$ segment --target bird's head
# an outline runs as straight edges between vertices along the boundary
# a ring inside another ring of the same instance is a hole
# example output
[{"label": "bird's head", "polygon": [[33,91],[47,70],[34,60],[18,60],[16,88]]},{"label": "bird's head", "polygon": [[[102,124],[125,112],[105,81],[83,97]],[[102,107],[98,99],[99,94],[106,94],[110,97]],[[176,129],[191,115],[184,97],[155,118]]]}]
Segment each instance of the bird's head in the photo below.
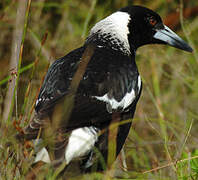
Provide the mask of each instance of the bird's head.
[{"label": "bird's head", "polygon": [[158,14],[151,10],[147,8],[139,6],[130,6],[121,9],[120,12],[123,12],[129,14],[129,21],[128,25],[129,31],[131,33],[128,34],[129,38],[129,42],[130,44],[134,44],[136,49],[141,46],[143,45],[156,43],[159,44],[167,44],[174,47],[187,51],[192,52],[192,48],[183,40],[175,33],[169,28],[165,25],[163,23],[161,18]]},{"label": "bird's head", "polygon": [[122,51],[129,54],[132,50],[136,50],[139,47],[148,44],[166,44],[189,52],[193,51],[191,47],[175,33],[171,29],[164,25],[161,18],[158,14],[151,10],[147,8],[139,6],[130,6],[123,8],[104,19],[99,22],[91,29],[90,34],[87,41],[94,41],[100,45],[101,45],[101,42],[108,45],[108,46]]}]

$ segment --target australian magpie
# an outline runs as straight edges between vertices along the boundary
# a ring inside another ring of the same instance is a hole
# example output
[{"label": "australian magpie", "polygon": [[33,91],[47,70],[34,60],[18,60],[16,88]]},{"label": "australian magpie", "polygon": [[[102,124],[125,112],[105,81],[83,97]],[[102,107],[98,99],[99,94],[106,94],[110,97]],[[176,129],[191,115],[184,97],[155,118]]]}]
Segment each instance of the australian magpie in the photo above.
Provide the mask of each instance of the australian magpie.
[{"label": "australian magpie", "polygon": [[[101,170],[103,167],[97,155],[96,149],[102,156],[105,163],[108,158],[109,127],[114,118],[121,122],[118,127],[116,136],[112,136],[116,141],[116,156],[118,155],[124,144],[131,126],[131,121],[126,121],[132,119],[134,115],[137,103],[141,94],[142,84],[135,60],[136,50],[140,47],[147,44],[166,44],[192,53],[192,48],[184,41],[164,24],[158,14],[147,8],[139,6],[129,6],[121,9],[100,21],[91,29],[89,34],[83,45],[57,60],[51,65],[46,75],[35,106],[35,116],[24,130],[24,133],[19,136],[29,140],[34,139],[40,134],[40,139],[43,138],[44,131],[48,133],[50,129],[47,122],[51,122],[54,117],[60,115],[61,111],[54,112],[58,104],[62,109],[69,108],[62,100],[70,94],[72,81],[82,61],[86,50],[91,47],[93,51],[91,54],[90,59],[83,74],[80,82],[74,95],[74,101],[69,114],[65,119],[66,123],[62,117],[60,125],[56,130],[57,136],[54,148],[54,159],[60,161],[64,161],[68,164],[80,157],[82,170],[90,169],[94,164],[98,164],[96,170]],[[49,163],[52,161],[48,153],[48,144],[43,148],[37,153],[36,161],[44,161]]]}]

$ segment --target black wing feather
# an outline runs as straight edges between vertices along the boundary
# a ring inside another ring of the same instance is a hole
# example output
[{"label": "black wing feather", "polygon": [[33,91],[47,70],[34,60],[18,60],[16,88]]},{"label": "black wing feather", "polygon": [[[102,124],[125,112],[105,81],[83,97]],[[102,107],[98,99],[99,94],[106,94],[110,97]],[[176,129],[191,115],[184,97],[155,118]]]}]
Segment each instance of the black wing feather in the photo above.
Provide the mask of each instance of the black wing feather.
[{"label": "black wing feather", "polygon": [[[133,57],[124,55],[119,52],[113,50],[102,48],[96,48],[92,57],[87,67],[82,80],[81,81],[77,92],[75,96],[75,102],[71,116],[68,123],[66,127],[64,127],[65,131],[69,131],[76,128],[80,127],[89,126],[93,126],[101,128],[107,127],[111,120],[111,113],[107,112],[106,103],[93,98],[95,96],[102,96],[108,93],[109,98],[113,98],[117,101],[120,102],[125,95],[133,89],[138,92],[137,84],[138,82],[138,73],[136,65]],[[73,51],[64,57],[54,62],[49,69],[39,94],[37,102],[35,108],[38,117],[42,120],[45,116],[49,116],[52,112],[54,107],[64,96],[68,94],[71,81],[77,69],[83,53],[86,48],[82,47]],[[118,111],[125,111],[125,109],[118,109]],[[41,124],[43,123],[39,122]]]}]

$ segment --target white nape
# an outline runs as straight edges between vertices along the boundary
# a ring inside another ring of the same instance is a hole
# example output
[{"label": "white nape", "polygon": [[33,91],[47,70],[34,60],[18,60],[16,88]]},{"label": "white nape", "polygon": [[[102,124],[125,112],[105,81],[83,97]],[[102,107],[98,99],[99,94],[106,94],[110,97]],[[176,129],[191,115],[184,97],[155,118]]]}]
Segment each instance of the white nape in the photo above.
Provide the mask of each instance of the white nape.
[{"label": "white nape", "polygon": [[69,138],[65,153],[65,159],[67,164],[72,160],[75,158],[80,157],[87,154],[94,146],[98,138],[97,129],[93,127],[82,127],[84,128],[79,128],[75,130],[73,130]]},{"label": "white nape", "polygon": [[42,148],[36,155],[36,157],[34,161],[34,163],[39,162],[37,161],[42,161],[46,163],[51,163],[51,161],[48,153],[46,149],[47,148]]},{"label": "white nape", "polygon": [[128,13],[124,12],[118,12],[120,11],[116,12],[102,20],[97,23],[96,24],[91,30],[90,32],[90,36],[93,34],[97,33],[103,37],[105,38],[105,35],[111,35],[111,36],[110,40],[114,40],[114,42],[121,43],[119,42],[123,43],[124,50],[127,51],[128,54],[130,54],[130,47],[128,39],[129,30],[128,25],[130,20],[130,16]]}]

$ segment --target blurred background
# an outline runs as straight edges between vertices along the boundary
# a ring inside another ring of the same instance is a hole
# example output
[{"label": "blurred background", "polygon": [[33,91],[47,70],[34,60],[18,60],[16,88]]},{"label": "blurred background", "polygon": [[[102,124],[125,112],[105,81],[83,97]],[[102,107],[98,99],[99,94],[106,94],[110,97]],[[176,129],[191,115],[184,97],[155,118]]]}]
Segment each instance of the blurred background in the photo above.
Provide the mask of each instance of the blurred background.
[{"label": "blurred background", "polygon": [[[27,169],[25,160],[21,158],[19,151],[19,146],[14,145],[14,152],[10,153],[10,147],[6,146],[7,142],[13,141],[13,135],[22,127],[26,125],[32,114],[35,101],[41,84],[45,74],[50,64],[56,59],[63,56],[72,50],[82,45],[92,26],[97,22],[122,7],[129,5],[142,5],[152,9],[160,14],[166,25],[176,32],[194,48],[194,53],[189,53],[166,46],[160,45],[149,45],[138,49],[136,59],[143,82],[143,92],[137,107],[136,113],[130,133],[124,148],[128,170],[125,175],[126,178],[147,179],[198,179],[198,173],[198,57],[198,1],[194,0],[157,0],[153,1],[141,0],[54,0],[0,0],[0,127],[0,176],[7,178],[7,179],[15,177],[20,179],[24,174]],[[20,167],[25,169],[19,172]]]}]

